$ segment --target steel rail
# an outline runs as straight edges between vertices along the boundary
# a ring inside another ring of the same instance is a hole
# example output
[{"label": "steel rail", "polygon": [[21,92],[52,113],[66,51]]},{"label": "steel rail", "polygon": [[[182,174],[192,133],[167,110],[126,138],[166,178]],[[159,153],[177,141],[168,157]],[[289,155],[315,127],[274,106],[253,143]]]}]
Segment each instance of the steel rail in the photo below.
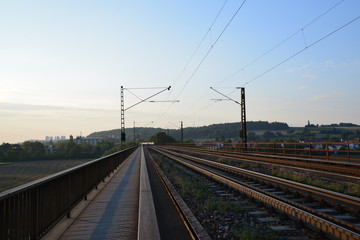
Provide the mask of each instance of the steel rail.
[{"label": "steel rail", "polygon": [[155,162],[150,153],[149,156],[151,163],[154,167],[158,176],[159,176],[169,196],[179,213],[183,221],[191,236],[194,240],[198,239],[205,240],[212,240],[208,234],[188,207],[184,201],[167,178],[160,168]]},{"label": "steel rail", "polygon": [[318,170],[322,170],[339,173],[348,174],[352,176],[360,177],[360,164],[336,161],[328,161],[320,159],[308,158],[302,158],[285,156],[273,155],[260,154],[248,153],[232,153],[224,151],[218,151],[206,150],[194,148],[189,148],[185,147],[181,148],[175,147],[170,148],[177,149],[185,149],[189,150],[193,152],[197,152],[216,155],[218,156],[235,158],[240,160],[253,161],[282,164],[289,166],[293,166],[304,167]]},{"label": "steel rail", "polygon": [[[198,166],[195,166],[191,163],[185,162],[179,158],[181,156],[175,156],[158,149],[154,149],[164,155],[179,162],[216,180],[226,185],[242,192],[249,196],[254,198],[280,211],[289,215],[293,218],[298,220],[306,224],[310,227],[323,232],[337,239],[360,239],[360,234],[346,227],[348,227],[345,223],[345,227],[338,224],[332,222],[326,219],[321,216],[317,216],[312,213],[307,212],[306,208],[302,209],[282,201],[283,199],[276,198],[274,197],[249,187],[242,183],[237,182],[230,178],[225,176],[222,176],[214,172],[210,171]],[[332,220],[334,218],[329,218]]]},{"label": "steel rail", "polygon": [[[338,193],[315,187],[275,177],[269,175],[263,174],[218,163],[207,160],[197,158],[189,157],[185,155],[177,155],[180,157],[193,161],[222,170],[227,172],[231,172],[237,175],[241,175],[256,181],[269,182],[279,185],[284,186],[293,191],[297,188],[297,191],[302,191],[311,196],[317,195],[321,199],[326,201],[328,199],[335,200],[341,202],[341,205],[348,204],[350,211],[359,211],[359,207],[358,207],[360,199],[354,198],[348,195],[340,194],[341,196],[345,196],[345,200],[339,197]],[[328,214],[320,212],[308,207],[277,195],[270,192],[265,191],[261,189],[242,182],[238,182],[245,186],[277,199],[284,202],[313,214],[331,221],[346,227],[353,229],[355,231],[360,232],[360,228],[340,219],[332,217]],[[348,201],[348,197],[351,197],[353,201]],[[324,192],[331,192],[327,194]],[[223,176],[227,177],[226,175]]]},{"label": "steel rail", "polygon": [[[274,163],[261,161],[261,164],[267,164],[273,166],[285,167],[288,168],[296,170],[307,171],[314,173],[327,174],[331,174],[331,176],[335,176],[337,177],[350,179],[356,181],[360,181],[360,176],[357,176],[340,173],[326,171],[326,170],[319,169],[319,170],[308,168],[309,167],[295,166],[286,165],[279,163]],[[203,151],[198,151],[195,149],[190,149],[169,148],[167,145],[166,149],[180,150],[181,151],[186,153],[189,152],[196,152],[212,156],[224,157],[229,159],[231,161],[246,161],[255,162],[252,160],[241,158],[237,155],[232,156],[230,155],[226,155],[219,153],[215,152]],[[255,160],[256,163],[260,162],[258,161],[260,160]]]},{"label": "steel rail", "polygon": [[173,152],[169,152],[168,150],[164,150],[172,154],[176,155],[180,157],[199,162],[205,164],[214,166],[218,168],[224,169],[226,171],[230,171],[237,174],[241,174],[245,175],[250,176],[258,180],[261,179],[265,181],[271,182],[283,185],[293,189],[294,188],[299,190],[304,191],[321,196],[325,198],[333,199],[342,203],[350,206],[354,209],[360,210],[360,199],[356,197],[351,196],[312,186],[292,181],[277,177],[240,168],[212,161],[179,153]]}]

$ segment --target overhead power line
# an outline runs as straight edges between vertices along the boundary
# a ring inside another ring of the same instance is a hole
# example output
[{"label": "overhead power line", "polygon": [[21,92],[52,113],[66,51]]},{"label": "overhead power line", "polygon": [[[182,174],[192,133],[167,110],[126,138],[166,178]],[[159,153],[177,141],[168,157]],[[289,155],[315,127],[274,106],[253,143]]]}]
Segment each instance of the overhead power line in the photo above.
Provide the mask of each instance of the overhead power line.
[{"label": "overhead power line", "polygon": [[[187,62],[181,72],[175,80],[172,85],[175,85],[184,73],[193,59],[196,54],[206,38],[209,34],[211,31],[213,26],[216,22],[218,18],[222,12],[228,1],[229,0],[225,0],[223,4],[215,17],[212,22],[208,29],[200,41],[196,48]],[[170,106],[168,106],[158,118],[159,121],[169,110],[172,106],[171,104]],[[183,88],[179,93],[176,98],[178,98],[184,89],[188,82],[187,80],[187,82]]]},{"label": "overhead power line", "polygon": [[360,16],[357,17],[338,28],[319,39],[315,41],[309,45],[304,47],[304,48],[297,52],[293,54],[287,58],[273,66],[268,69],[262,73],[250,80],[246,82],[243,86],[247,85],[252,82],[256,80],[277,67],[288,61],[301,53],[315,45],[325,39],[334,34],[340,30],[351,24],[356,21],[360,18]]},{"label": "overhead power line", "polygon": [[159,92],[152,95],[144,99],[139,98],[140,100],[141,101],[130,106],[123,110],[125,111],[143,102],[145,102],[149,99],[167,90],[170,90],[171,86],[170,86],[168,87],[167,87]]},{"label": "overhead power line", "polygon": [[220,82],[223,82],[233,77],[253,64],[264,57],[268,54],[284,44],[291,39],[297,35],[301,32],[302,32],[305,44],[306,47],[307,45],[305,39],[304,33],[304,29],[305,29],[316,22],[317,21],[321,18],[344,2],[346,0],[341,0],[341,1],[337,3],[321,14],[315,18],[298,30],[268,50],[264,53],[254,59],[244,66],[239,70],[233,73],[227,77],[223,80]]},{"label": "overhead power line", "polygon": [[189,59],[185,65],[185,66],[181,72],[172,85],[174,85],[183,74],[186,70],[188,66],[196,54],[200,47],[201,46],[208,35],[210,33],[213,26],[217,20],[219,16],[223,10],[228,1],[229,0],[226,0],[219,11],[214,19],[211,24],[207,31],[204,35],[200,42],[199,43]]},{"label": "overhead power line", "polygon": [[[188,84],[193,78],[212,50],[213,48],[220,39],[229,26],[242,8],[246,1],[247,0],[244,0],[240,5],[223,29],[218,36],[214,42],[210,47],[199,63],[188,79],[176,97],[177,100]],[[168,110],[170,108],[169,106]]]},{"label": "overhead power line", "polygon": [[208,56],[213,48],[222,36],[231,23],[234,19],[240,10],[243,6],[245,4],[246,0],[244,0],[233,15],[221,32],[216,39],[204,56],[197,66],[188,79],[183,87],[179,93],[176,98],[178,98],[182,93],[187,85],[192,79],[195,75],[196,74],[200,67]]},{"label": "overhead power line", "polygon": [[[236,72],[231,75],[220,82],[222,82],[234,76],[259,60],[282,45],[301,32],[304,33],[304,29],[308,27],[313,24],[321,18],[344,2],[344,0],[342,0],[337,3],[315,18],[291,35],[267,51],[263,54],[256,58]],[[244,84],[244,86],[254,81],[272,70],[287,61],[296,56],[302,52],[316,44],[322,40],[328,37],[354,21],[358,20],[356,19],[353,20],[343,26],[330,33],[317,41],[309,45],[306,41],[305,36],[303,36],[304,38],[305,48],[292,55],[286,59],[267,70]],[[189,117],[209,107],[210,106],[207,106],[193,113],[188,116]]]}]

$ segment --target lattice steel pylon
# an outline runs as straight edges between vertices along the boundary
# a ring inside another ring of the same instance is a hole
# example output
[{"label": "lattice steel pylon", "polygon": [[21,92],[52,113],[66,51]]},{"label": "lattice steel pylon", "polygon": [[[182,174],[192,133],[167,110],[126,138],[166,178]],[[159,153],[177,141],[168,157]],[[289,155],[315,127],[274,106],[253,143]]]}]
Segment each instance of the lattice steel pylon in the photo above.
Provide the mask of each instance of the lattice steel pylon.
[{"label": "lattice steel pylon", "polygon": [[243,87],[240,88],[241,95],[241,99],[240,103],[241,107],[241,123],[240,134],[240,138],[242,143],[247,143],[247,136],[246,121],[246,117],[245,100],[245,88]]},{"label": "lattice steel pylon", "polygon": [[227,99],[214,99],[212,100],[219,101],[226,100],[230,100],[241,106],[241,113],[240,132],[240,141],[241,143],[245,143],[244,146],[246,150],[247,137],[246,122],[245,97],[245,88],[243,87],[237,87],[237,89],[240,89],[240,95],[241,93],[240,102],[237,101],[229,97],[222,93],[211,87],[209,88],[216,92],[225,97]]},{"label": "lattice steel pylon", "polygon": [[[125,109],[124,104],[124,89],[129,90],[129,88],[123,88],[123,86],[121,86],[120,96],[121,100],[121,149],[124,149],[125,147],[126,136],[125,129],[125,111],[143,102],[145,102],[151,98],[167,90],[169,91],[171,87],[172,86],[164,87],[159,87],[164,90],[162,90],[144,99],[140,99],[140,101],[130,106]],[[179,102],[179,100],[166,100],[164,101],[160,101],[163,102]],[[144,89],[155,89],[153,88],[141,88]],[[157,102],[155,101],[150,101],[153,102]],[[138,88],[136,89],[141,89],[139,88]]]},{"label": "lattice steel pylon", "polygon": [[120,96],[121,100],[121,136],[121,149],[124,149],[125,147],[126,134],[125,133],[125,116],[124,103],[124,99],[123,86],[121,86],[121,92]]}]

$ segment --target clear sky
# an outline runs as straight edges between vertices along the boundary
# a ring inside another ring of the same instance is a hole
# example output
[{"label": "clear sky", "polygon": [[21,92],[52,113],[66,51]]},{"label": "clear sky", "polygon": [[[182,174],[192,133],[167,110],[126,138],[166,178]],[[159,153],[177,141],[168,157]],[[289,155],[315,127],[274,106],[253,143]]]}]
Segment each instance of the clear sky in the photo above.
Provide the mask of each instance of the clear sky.
[{"label": "clear sky", "polygon": [[[211,87],[238,101],[241,93],[235,87],[245,87],[247,117],[249,121],[277,121],[286,122],[291,126],[304,126],[309,121],[315,124],[349,122],[360,124],[360,0],[272,0],[247,0],[239,10],[243,1],[228,0],[192,1],[188,0],[162,1],[137,0],[133,1],[94,1],[0,0],[0,141],[13,143],[31,139],[43,139],[47,136],[87,135],[93,132],[120,128],[120,88],[148,88],[124,90],[126,108],[162,90],[153,88],[171,86],[171,90],[162,93],[151,99],[158,102],[144,102],[125,112],[126,127],[140,126],[178,128],[182,120],[185,127],[240,121],[240,106],[230,101],[217,101],[211,100],[225,98],[209,88]],[[179,99],[179,102],[162,102]]]}]

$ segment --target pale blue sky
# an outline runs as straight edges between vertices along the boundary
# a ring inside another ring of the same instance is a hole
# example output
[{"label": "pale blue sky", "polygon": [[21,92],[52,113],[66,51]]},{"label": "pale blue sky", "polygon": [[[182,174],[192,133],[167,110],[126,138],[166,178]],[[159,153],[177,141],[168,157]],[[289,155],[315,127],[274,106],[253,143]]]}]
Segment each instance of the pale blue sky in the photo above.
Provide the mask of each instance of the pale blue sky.
[{"label": "pale blue sky", "polygon": [[[95,131],[120,128],[120,86],[128,88],[173,87],[152,99],[161,101],[178,99],[179,103],[142,103],[126,112],[126,127],[143,126],[174,128],[183,121],[185,127],[240,121],[240,107],[231,101],[214,102],[210,99],[223,98],[209,88],[212,87],[234,99],[239,100],[239,91],[235,87],[246,87],[247,120],[284,121],[291,126],[304,126],[309,119],[314,124],[349,122],[360,124],[359,98],[360,78],[360,0],[292,0],[247,0],[227,28],[225,28],[243,1],[230,0],[226,1],[141,1],[8,1],[0,0],[0,142],[17,142],[29,139],[43,139],[47,136],[87,135]],[[159,89],[125,91],[125,108],[139,101],[133,94],[143,99],[161,90]],[[312,44],[355,19],[355,21],[314,45]],[[267,73],[267,71],[303,49],[305,50]],[[288,40],[253,63],[253,61],[286,39]],[[209,29],[225,2],[224,8],[209,31]],[[196,52],[196,48],[205,35],[204,40]],[[204,61],[200,63],[211,49]]]}]

